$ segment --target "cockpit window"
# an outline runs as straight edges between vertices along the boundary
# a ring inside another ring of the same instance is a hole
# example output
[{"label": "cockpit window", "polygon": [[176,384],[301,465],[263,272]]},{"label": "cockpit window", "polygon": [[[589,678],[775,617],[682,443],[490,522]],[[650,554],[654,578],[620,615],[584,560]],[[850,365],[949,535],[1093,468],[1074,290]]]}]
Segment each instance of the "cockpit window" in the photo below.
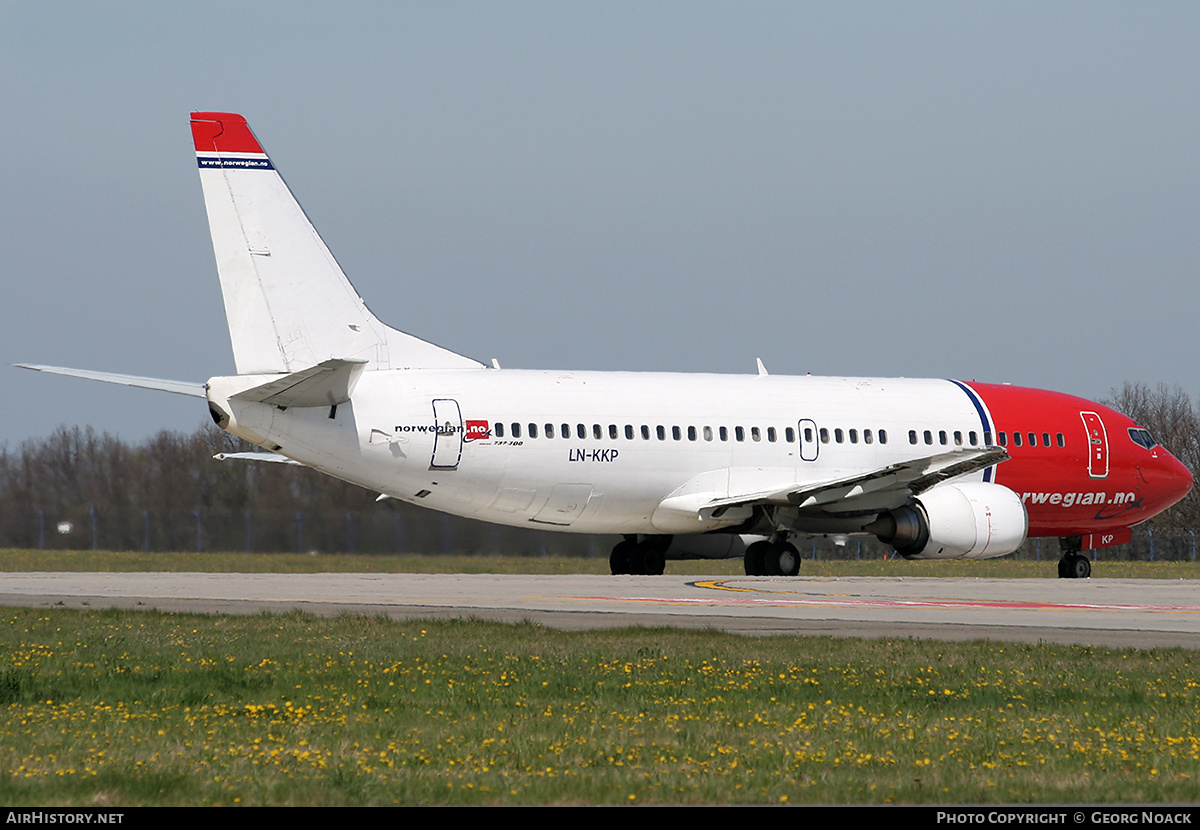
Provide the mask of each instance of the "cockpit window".
[{"label": "cockpit window", "polygon": [[1158,442],[1153,438],[1148,430],[1142,428],[1132,427],[1127,430],[1132,441],[1148,450],[1158,446]]}]

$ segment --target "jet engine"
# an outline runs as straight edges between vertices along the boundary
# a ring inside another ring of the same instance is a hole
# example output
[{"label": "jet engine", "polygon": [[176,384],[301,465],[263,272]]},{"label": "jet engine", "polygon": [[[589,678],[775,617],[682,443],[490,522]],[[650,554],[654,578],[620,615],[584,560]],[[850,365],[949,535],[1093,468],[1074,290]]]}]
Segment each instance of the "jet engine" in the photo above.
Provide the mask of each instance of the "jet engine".
[{"label": "jet engine", "polygon": [[941,485],[925,492],[902,507],[882,515],[865,528],[885,543],[893,545],[898,553],[908,559],[979,559],[1003,556],[1016,550],[1026,538],[1029,517],[1018,495],[1004,486],[980,481]]}]

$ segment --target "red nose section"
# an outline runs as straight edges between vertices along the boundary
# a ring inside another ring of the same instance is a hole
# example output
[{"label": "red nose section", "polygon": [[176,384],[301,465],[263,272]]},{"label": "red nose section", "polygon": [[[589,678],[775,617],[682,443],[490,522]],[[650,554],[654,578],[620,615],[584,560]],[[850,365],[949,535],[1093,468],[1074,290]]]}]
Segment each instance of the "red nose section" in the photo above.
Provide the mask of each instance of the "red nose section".
[{"label": "red nose section", "polygon": [[1193,487],[1193,475],[1185,465],[1160,446],[1155,448],[1156,462],[1147,473],[1154,497],[1162,503],[1164,509],[1184,498]]}]

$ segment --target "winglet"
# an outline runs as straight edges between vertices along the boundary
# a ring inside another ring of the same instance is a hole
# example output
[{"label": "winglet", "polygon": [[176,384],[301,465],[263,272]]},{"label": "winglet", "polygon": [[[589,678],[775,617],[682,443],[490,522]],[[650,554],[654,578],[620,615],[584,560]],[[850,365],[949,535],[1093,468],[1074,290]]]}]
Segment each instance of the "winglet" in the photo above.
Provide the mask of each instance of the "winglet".
[{"label": "winglet", "polygon": [[769,374],[764,364],[760,358],[756,358],[758,375],[761,376],[766,376]]}]

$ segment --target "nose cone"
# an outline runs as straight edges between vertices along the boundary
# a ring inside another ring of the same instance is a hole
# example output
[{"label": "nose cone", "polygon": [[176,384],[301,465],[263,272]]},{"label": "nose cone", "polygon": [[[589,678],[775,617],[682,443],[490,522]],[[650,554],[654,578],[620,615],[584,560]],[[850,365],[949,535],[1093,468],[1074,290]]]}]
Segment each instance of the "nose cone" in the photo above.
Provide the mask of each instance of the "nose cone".
[{"label": "nose cone", "polygon": [[1159,445],[1155,450],[1155,463],[1147,473],[1147,477],[1152,488],[1155,500],[1159,502],[1158,510],[1163,510],[1184,498],[1193,487],[1193,475],[1185,465]]}]

